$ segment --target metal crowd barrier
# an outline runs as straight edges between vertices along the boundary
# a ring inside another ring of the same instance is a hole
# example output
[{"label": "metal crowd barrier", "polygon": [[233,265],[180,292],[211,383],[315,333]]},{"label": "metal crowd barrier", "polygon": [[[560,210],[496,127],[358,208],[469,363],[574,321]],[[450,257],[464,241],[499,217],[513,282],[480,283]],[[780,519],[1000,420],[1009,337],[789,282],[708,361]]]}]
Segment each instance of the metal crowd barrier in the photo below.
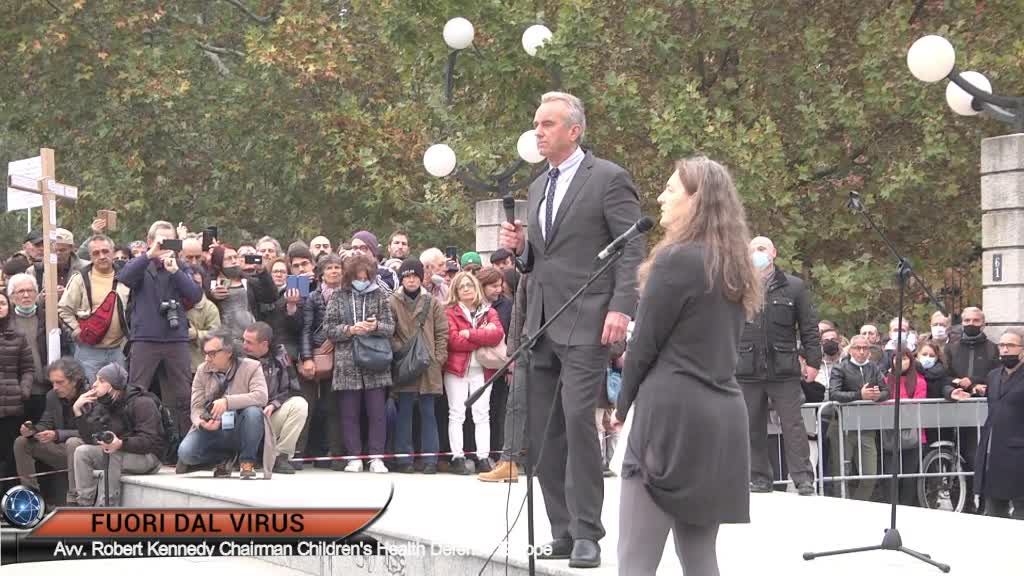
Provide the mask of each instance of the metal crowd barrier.
[{"label": "metal crowd barrier", "polygon": [[[883,449],[883,435],[889,436],[893,421],[893,400],[884,402],[860,401],[849,403],[828,402],[804,404],[801,409],[806,430],[817,437],[816,490],[819,495],[825,493],[826,483],[838,483],[840,496],[846,499],[849,481],[875,481],[891,478],[891,451]],[[929,490],[954,492],[961,507],[968,497],[965,481],[956,486],[942,485],[956,478],[967,478],[974,475],[965,465],[968,459],[972,460],[980,430],[987,416],[987,400],[982,397],[955,402],[938,399],[900,399],[900,422],[902,430],[916,430],[925,437],[908,450],[914,453],[910,461],[917,465],[911,470],[903,471],[905,459],[901,457],[898,479],[938,479],[933,487],[924,480],[919,480],[921,498],[926,498]],[[869,458],[877,458],[877,473],[865,473],[864,447],[875,448],[867,450]],[[769,435],[781,435],[777,415],[772,411],[768,426]],[[780,437],[778,469],[783,478],[775,484],[791,484],[783,472],[782,456],[784,449]],[[823,467],[827,461],[830,468],[837,468],[836,458],[840,464],[835,475]],[[856,446],[856,454],[847,454],[847,442]],[[847,467],[855,461],[856,467],[847,473]],[[892,444],[898,444],[900,439],[892,437]],[[935,467],[939,471],[926,471]],[[826,443],[831,444],[826,452]]]}]

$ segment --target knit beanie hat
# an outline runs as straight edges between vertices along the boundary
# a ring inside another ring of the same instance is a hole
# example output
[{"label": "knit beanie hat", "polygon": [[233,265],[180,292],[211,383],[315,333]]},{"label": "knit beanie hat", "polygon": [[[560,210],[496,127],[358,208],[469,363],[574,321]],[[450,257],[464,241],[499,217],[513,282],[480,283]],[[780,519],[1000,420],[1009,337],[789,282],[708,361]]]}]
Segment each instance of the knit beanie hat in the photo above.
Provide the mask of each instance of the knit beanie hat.
[{"label": "knit beanie hat", "polygon": [[414,274],[422,281],[424,277],[424,267],[421,261],[417,258],[410,257],[403,261],[397,273],[400,280],[404,279],[407,275]]},{"label": "knit beanie hat", "polygon": [[127,386],[128,375],[123,367],[116,363],[109,363],[97,372],[97,378],[110,384],[113,389],[122,390]]},{"label": "knit beanie hat", "polygon": [[370,247],[371,252],[374,258],[376,259],[378,255],[378,251],[379,247],[377,237],[371,232],[363,230],[356,232],[353,236],[352,240],[358,239]]}]

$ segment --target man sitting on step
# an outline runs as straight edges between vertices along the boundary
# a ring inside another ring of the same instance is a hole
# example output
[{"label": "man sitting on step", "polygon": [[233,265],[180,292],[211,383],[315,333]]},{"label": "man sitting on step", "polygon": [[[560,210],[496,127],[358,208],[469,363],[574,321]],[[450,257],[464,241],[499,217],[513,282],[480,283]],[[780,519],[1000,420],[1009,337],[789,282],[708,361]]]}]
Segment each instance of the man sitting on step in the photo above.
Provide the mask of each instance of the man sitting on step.
[{"label": "man sitting on step", "polygon": [[267,385],[269,401],[263,409],[263,414],[269,418],[274,441],[278,455],[273,467],[274,473],[293,474],[296,470],[290,465],[290,460],[294,454],[298,438],[306,422],[308,410],[308,403],[301,395],[300,387],[296,370],[284,346],[279,344],[272,349],[273,331],[270,325],[264,322],[255,322],[243,332],[243,347],[248,357],[260,362]]},{"label": "man sitting on step", "polygon": [[177,473],[186,473],[192,465],[216,464],[213,477],[231,477],[236,455],[240,463],[240,478],[245,479],[254,478],[256,460],[261,441],[263,442],[263,473],[265,478],[270,478],[275,456],[272,433],[262,410],[267,403],[267,385],[259,362],[241,356],[241,347],[233,338],[230,329],[220,327],[207,333],[202,345],[205,362],[199,366],[192,385],[190,415],[192,427],[179,445]]}]

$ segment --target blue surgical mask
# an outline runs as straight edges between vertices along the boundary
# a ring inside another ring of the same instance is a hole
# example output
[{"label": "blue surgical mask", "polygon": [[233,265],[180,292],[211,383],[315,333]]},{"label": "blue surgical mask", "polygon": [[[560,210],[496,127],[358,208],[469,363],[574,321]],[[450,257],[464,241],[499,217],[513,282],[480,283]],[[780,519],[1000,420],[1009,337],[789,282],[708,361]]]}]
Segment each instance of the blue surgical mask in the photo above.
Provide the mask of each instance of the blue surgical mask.
[{"label": "blue surgical mask", "polygon": [[365,291],[370,285],[370,281],[366,280],[353,280],[351,283],[354,290],[361,292]]},{"label": "blue surgical mask", "polygon": [[936,363],[936,358],[928,356],[923,356],[918,359],[921,365],[925,370],[932,368]]},{"label": "blue surgical mask", "polygon": [[754,266],[758,269],[764,269],[768,267],[771,263],[769,256],[765,252],[757,251],[753,253],[752,258]]},{"label": "blue surgical mask", "polygon": [[27,307],[19,305],[15,305],[15,311],[18,316],[25,317],[31,317],[36,313],[37,309],[37,304],[33,304]]}]

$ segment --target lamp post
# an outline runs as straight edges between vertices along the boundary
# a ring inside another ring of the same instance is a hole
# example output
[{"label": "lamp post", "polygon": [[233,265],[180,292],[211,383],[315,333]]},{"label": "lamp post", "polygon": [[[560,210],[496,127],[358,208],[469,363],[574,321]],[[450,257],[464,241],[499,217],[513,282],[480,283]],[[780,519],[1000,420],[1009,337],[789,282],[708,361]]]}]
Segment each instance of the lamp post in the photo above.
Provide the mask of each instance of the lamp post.
[{"label": "lamp post", "polygon": [[454,151],[446,144],[441,143],[430,146],[425,153],[423,160],[425,169],[433,176],[441,178],[452,175],[468,188],[477,192],[496,193],[503,197],[511,195],[511,191],[526,187],[535,176],[532,172],[524,178],[515,181],[515,177],[524,165],[540,163],[544,159],[537,148],[535,130],[529,130],[521,134],[517,142],[517,150],[519,157],[511,166],[504,170],[484,176],[479,174],[473,166],[458,166],[457,157]]},{"label": "lamp post", "polygon": [[960,72],[955,65],[955,50],[946,38],[935,35],[929,35],[916,40],[908,51],[907,58],[908,67],[913,75],[921,81],[932,83],[945,79],[950,81],[946,89],[946,100],[951,109],[958,114],[969,116],[984,112],[986,116],[1011,125],[1016,132],[1024,132],[1024,96],[1004,96],[993,94],[991,83],[980,73],[973,71]]}]

